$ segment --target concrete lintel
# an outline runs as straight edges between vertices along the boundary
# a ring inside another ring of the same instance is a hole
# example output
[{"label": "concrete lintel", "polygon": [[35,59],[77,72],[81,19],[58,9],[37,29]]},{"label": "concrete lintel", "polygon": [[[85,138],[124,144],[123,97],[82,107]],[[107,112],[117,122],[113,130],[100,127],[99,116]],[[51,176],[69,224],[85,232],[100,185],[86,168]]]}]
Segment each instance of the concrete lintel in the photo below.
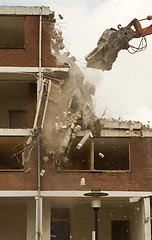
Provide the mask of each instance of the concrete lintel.
[{"label": "concrete lintel", "polygon": [[[41,197],[84,197],[84,193],[88,192],[86,191],[41,191]],[[152,192],[142,192],[138,191],[140,192],[126,191],[106,191],[106,193],[110,194],[105,198],[110,197],[125,197],[129,198],[134,197],[147,197],[152,195]]]},{"label": "concrete lintel", "polygon": [[[88,191],[41,191],[41,198],[52,197],[84,197],[84,193],[85,193]],[[152,196],[152,192],[140,192],[134,191],[136,192],[130,191],[106,191],[106,193],[110,194],[105,198],[112,197],[124,197],[129,198],[134,197],[138,197],[142,198]],[[0,191],[0,198],[3,197],[36,197],[37,195],[37,191],[33,190],[29,191],[31,190],[24,191],[26,190],[11,191],[11,190],[9,191]]]},{"label": "concrete lintel", "polygon": [[35,6],[34,7],[30,6],[26,7],[28,6],[0,6],[0,14],[3,15],[48,15],[52,12],[50,12],[50,8],[49,7],[45,7]]},{"label": "concrete lintel", "polygon": [[14,197],[12,198],[17,197],[33,197],[37,196],[37,191],[0,191],[0,199],[2,197],[6,198],[6,197],[10,198],[9,197],[11,198]]},{"label": "concrete lintel", "polygon": [[32,134],[32,129],[11,129],[7,128],[5,129],[0,129],[0,136],[31,136]]},{"label": "concrete lintel", "polygon": [[140,130],[142,126],[143,125],[139,122],[132,122],[132,123],[120,121],[111,121],[100,119],[100,124],[103,125],[103,128],[116,129],[125,129],[134,130],[132,129],[136,130]]},{"label": "concrete lintel", "polygon": [[64,68],[60,67],[42,67],[42,72],[47,73],[60,72],[68,72],[69,70],[69,68],[67,67],[62,67]]},{"label": "concrete lintel", "polygon": [[[9,67],[5,66],[7,67],[0,67],[0,73],[37,73],[39,72],[39,68],[37,67]],[[55,67],[46,67],[48,68],[44,67],[44,69],[42,66],[42,72],[45,73],[60,72],[58,71],[64,72],[68,72],[69,70],[69,68],[65,68],[59,67],[61,68]]]},{"label": "concrete lintel", "polygon": [[139,131],[122,130],[120,129],[115,130],[117,129],[102,129],[100,132],[100,137],[106,137],[104,136],[109,137],[130,137],[132,136],[141,137],[141,131],[137,130]]},{"label": "concrete lintel", "polygon": [[152,137],[152,131],[150,130],[146,130],[142,131],[142,137]]}]

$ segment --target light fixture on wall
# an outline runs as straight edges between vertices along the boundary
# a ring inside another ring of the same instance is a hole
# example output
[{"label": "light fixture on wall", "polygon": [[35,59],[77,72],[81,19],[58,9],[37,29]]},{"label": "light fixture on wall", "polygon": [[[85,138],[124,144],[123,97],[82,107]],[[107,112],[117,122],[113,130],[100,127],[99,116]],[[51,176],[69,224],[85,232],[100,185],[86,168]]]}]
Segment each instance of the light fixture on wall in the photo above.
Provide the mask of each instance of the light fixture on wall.
[{"label": "light fixture on wall", "polygon": [[90,192],[84,194],[84,196],[91,197],[92,199],[92,207],[94,211],[95,215],[95,240],[98,240],[98,211],[101,206],[101,197],[108,196],[108,193],[101,192],[99,189],[94,189],[96,190],[93,190]]}]

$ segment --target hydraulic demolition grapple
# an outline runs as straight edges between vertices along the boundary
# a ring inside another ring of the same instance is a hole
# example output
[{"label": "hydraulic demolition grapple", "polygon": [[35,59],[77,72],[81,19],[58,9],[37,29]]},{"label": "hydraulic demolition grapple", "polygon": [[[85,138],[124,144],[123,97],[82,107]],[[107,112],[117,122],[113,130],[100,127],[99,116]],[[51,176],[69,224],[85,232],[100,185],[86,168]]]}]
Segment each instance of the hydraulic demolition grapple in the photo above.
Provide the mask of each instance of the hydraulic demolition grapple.
[{"label": "hydraulic demolition grapple", "polygon": [[142,29],[141,25],[139,21],[146,20],[151,20],[152,16],[148,16],[148,17],[144,19],[138,20],[136,18],[131,21],[126,27],[121,27],[121,25],[118,25],[118,30],[114,29],[115,28],[106,29],[103,33],[101,37],[99,39],[97,43],[97,47],[90,52],[85,58],[87,62],[87,67],[104,70],[111,70],[113,62],[116,60],[118,53],[121,49],[124,49],[129,50],[130,46],[135,52],[139,51],[144,50],[146,45],[144,47],[141,43],[138,48],[136,48],[130,45],[128,42],[134,38],[140,38],[144,39],[146,44],[146,41],[145,36],[152,34],[152,25]]}]

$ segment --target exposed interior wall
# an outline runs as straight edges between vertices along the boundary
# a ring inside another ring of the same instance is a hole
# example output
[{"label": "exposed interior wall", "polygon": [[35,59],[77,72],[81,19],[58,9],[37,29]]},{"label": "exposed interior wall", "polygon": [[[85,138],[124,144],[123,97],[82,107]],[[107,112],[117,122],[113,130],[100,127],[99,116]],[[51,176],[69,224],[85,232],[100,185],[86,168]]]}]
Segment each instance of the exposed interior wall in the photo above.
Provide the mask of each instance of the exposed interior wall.
[{"label": "exposed interior wall", "polygon": [[128,205],[127,206],[125,202],[125,204],[120,202],[116,203],[110,204],[112,203],[107,204],[104,208],[104,204],[101,208],[99,214],[99,236],[102,236],[104,240],[105,239],[110,240],[112,239],[111,232],[111,225],[112,221],[129,221],[129,217],[130,217]]},{"label": "exposed interior wall", "polygon": [[[71,208],[69,204],[70,218],[70,238],[74,240],[81,239],[91,239],[92,233],[93,230],[94,232],[94,212],[92,208],[91,207],[91,202],[88,202],[80,204],[75,203]],[[129,205],[125,203],[125,206],[122,201],[122,204],[116,202],[114,203],[110,202],[102,204],[101,209],[99,209],[99,213],[98,217],[99,219],[98,223],[99,233],[99,239],[101,238],[102,239],[111,240],[111,221],[117,220],[121,221],[125,221],[130,220],[130,216]],[[129,236],[129,231],[128,234]]]},{"label": "exposed interior wall", "polygon": [[26,139],[25,137],[0,137],[0,169],[19,169],[23,168],[24,164],[24,156],[23,151],[25,147],[25,143]]},{"label": "exposed interior wall", "polygon": [[0,203],[0,238],[4,240],[12,239],[19,240],[26,240],[26,233],[27,223],[26,225],[27,218],[26,213],[27,209],[26,205],[26,201],[20,200],[22,201],[12,200],[1,200]]},{"label": "exposed interior wall", "polygon": [[144,231],[145,239],[146,239],[150,240],[151,238],[151,220],[150,205],[150,197],[146,197],[148,198],[144,198],[142,199],[142,203],[144,206]]},{"label": "exposed interior wall", "polygon": [[81,207],[75,207],[70,209],[70,235],[72,239],[72,240],[83,239],[91,239],[91,234],[94,229],[93,227],[94,221],[93,221],[94,219],[93,210],[89,208],[91,207],[89,205],[85,206],[84,205]]},{"label": "exposed interior wall", "polygon": [[42,226],[42,238],[45,239],[50,239],[50,203],[48,201],[44,200],[43,201],[43,211],[42,215],[43,213]]},{"label": "exposed interior wall", "polygon": [[36,207],[35,200],[28,200],[27,203],[27,232],[26,236],[27,234],[26,240],[32,239],[33,236],[33,240],[35,240],[34,236],[36,229]]},{"label": "exposed interior wall", "polygon": [[[131,235],[130,236],[130,240],[134,240],[135,239],[142,240],[146,238],[144,238],[144,207],[141,201],[140,202],[132,203],[130,209],[130,231]],[[149,240],[150,239],[146,239],[147,240]]]},{"label": "exposed interior wall", "polygon": [[0,30],[1,34],[0,39],[0,48],[23,48],[24,46],[24,16],[0,16]]}]

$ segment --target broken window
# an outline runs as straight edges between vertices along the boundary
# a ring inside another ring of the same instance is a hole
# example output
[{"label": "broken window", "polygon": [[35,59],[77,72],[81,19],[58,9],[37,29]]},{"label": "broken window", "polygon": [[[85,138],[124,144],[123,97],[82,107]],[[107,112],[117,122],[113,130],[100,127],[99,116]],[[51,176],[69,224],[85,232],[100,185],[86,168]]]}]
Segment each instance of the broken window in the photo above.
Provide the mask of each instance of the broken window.
[{"label": "broken window", "polygon": [[51,209],[51,240],[55,240],[53,239],[60,240],[69,240],[70,238],[69,214],[69,209],[59,209],[55,208],[57,209]]},{"label": "broken window", "polygon": [[23,156],[24,146],[25,138],[23,137],[0,137],[0,169],[22,169],[24,165]]},{"label": "broken window", "polygon": [[103,137],[105,138],[100,137],[102,138],[95,138],[94,141],[94,169],[99,170],[129,170],[129,138],[117,137]]},{"label": "broken window", "polygon": [[24,17],[22,16],[0,16],[0,47],[3,48],[23,48],[24,46]]}]

